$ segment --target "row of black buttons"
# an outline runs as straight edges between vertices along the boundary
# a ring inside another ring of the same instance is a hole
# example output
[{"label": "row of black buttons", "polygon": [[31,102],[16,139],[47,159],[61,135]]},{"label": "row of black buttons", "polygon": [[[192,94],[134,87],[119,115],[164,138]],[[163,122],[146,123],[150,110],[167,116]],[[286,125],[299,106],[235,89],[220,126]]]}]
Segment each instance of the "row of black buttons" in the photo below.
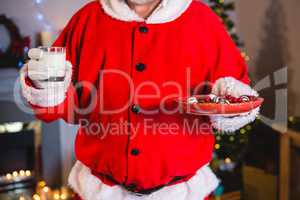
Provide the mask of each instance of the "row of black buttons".
[{"label": "row of black buttons", "polygon": [[[142,63],[138,63],[137,65],[136,63],[136,70],[140,72],[144,71],[146,69],[146,65]],[[140,107],[138,105],[134,104],[133,106],[132,104],[131,110],[133,113],[138,114],[140,113]],[[138,156],[140,153],[139,149],[134,148],[134,149],[131,150],[131,155],[134,156]],[[139,27],[139,31],[142,33],[148,33],[148,28],[144,26],[140,26],[142,27]],[[136,186],[135,184],[131,184],[128,187],[130,188],[128,189],[135,190]]]}]

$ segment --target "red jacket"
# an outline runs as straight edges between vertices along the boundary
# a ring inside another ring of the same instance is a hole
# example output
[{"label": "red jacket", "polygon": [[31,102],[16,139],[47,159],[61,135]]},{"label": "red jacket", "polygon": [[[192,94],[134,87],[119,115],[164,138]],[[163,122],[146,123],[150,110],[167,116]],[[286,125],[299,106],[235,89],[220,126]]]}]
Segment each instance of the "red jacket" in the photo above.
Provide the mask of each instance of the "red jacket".
[{"label": "red jacket", "polygon": [[[211,127],[203,126],[208,119],[185,115],[178,112],[167,114],[161,111],[151,114],[147,114],[143,112],[158,108],[161,102],[165,102],[167,108],[172,109],[177,105],[172,103],[174,97],[190,95],[192,90],[206,81],[213,82],[219,78],[229,76],[248,83],[247,70],[245,63],[238,50],[224,28],[219,18],[204,4],[194,1],[184,13],[174,21],[158,24],[148,24],[141,22],[127,22],[114,19],[106,14],[98,2],[90,3],[79,11],[71,20],[53,46],[66,46],[68,59],[72,62],[74,70],[73,77],[73,84],[69,88],[66,100],[61,104],[55,107],[47,108],[34,107],[38,117],[43,120],[50,121],[62,118],[71,123],[81,123],[75,143],[76,158],[90,168],[94,174],[107,183],[117,183],[140,190],[153,188],[189,179],[200,168],[211,161],[214,142],[214,138]],[[78,114],[75,107],[86,108],[92,102],[97,103],[92,112]],[[88,84],[95,86],[97,95],[92,94]],[[113,114],[105,111],[121,109]],[[205,93],[203,86],[196,93]],[[77,83],[82,83],[83,87],[73,87]],[[200,126],[193,127],[196,120]],[[131,86],[125,75],[129,76]],[[128,101],[128,106],[121,110]],[[147,98],[142,95],[152,95]]]}]

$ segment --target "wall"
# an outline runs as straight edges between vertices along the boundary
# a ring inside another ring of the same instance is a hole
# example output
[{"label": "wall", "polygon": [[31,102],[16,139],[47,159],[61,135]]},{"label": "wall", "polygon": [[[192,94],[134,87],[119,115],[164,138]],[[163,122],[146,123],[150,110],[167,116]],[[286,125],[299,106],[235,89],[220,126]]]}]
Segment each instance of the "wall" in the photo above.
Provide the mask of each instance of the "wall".
[{"label": "wall", "polygon": [[[300,116],[300,104],[296,101],[300,98],[300,93],[298,81],[298,77],[300,74],[300,37],[299,39],[300,27],[299,23],[300,15],[299,9],[300,7],[300,0],[267,0],[263,1],[259,0],[243,1],[241,0],[237,2],[238,27],[245,41],[247,51],[252,59],[249,64],[251,74],[256,82],[266,76],[271,74],[278,69],[284,66],[288,65],[288,87],[289,101],[288,106],[289,114],[291,115]],[[271,89],[276,89],[276,86],[273,85]]]},{"label": "wall", "polygon": [[[277,69],[286,65],[288,66],[288,111],[289,115],[300,116],[300,104],[298,99],[300,98],[300,90],[298,81],[300,74],[300,23],[299,25],[300,14],[299,10],[300,6],[300,0],[257,0],[245,1],[239,0],[237,6],[237,11],[239,28],[245,40],[247,50],[251,57],[250,70],[256,82],[265,76],[270,75]],[[299,180],[297,172],[299,171],[299,155],[293,149],[292,153],[291,192],[290,200],[299,199]],[[267,106],[271,110],[274,103],[269,103],[270,96],[273,100],[271,90],[275,90],[279,88],[273,84],[268,90],[263,91],[263,95],[267,95],[269,97]],[[286,105],[278,105],[282,106]]]},{"label": "wall", "polygon": [[[62,29],[73,14],[77,10],[90,0],[0,0],[0,14],[5,14],[14,20],[20,28],[22,34],[25,36],[30,35],[35,45],[36,33],[47,30],[46,23],[40,23],[39,17],[39,13],[43,14],[44,18],[45,19],[41,21],[47,22],[54,31],[58,31]],[[33,3],[36,1],[41,1],[42,3],[37,6]]]}]

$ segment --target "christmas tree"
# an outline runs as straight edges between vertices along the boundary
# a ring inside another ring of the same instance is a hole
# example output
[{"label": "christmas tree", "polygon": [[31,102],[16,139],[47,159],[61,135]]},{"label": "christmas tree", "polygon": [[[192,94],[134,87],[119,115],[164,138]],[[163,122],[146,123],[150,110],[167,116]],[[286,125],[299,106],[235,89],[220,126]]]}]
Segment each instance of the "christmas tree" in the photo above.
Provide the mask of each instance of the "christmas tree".
[{"label": "christmas tree", "polygon": [[[249,125],[236,132],[231,134],[220,132],[216,132],[216,142],[215,147],[214,158],[211,165],[217,176],[221,179],[221,183],[220,187],[216,190],[215,195],[218,196],[224,191],[236,190],[237,185],[242,185],[240,167],[243,160],[246,149],[248,142],[248,132],[252,129],[252,125]],[[208,4],[213,10],[222,20],[227,29],[228,32],[237,46],[241,49],[242,55],[246,61],[250,59],[248,57],[244,51],[244,44],[240,39],[237,33],[234,21],[231,19],[230,15],[235,9],[235,5],[233,1],[229,2],[222,0],[208,0]]]},{"label": "christmas tree", "polygon": [[229,33],[234,41],[238,47],[243,47],[243,44],[237,34],[236,31],[235,25],[233,21],[230,17],[229,14],[235,9],[234,2],[226,2],[226,4],[224,0],[208,0],[208,2],[210,6],[218,16],[222,19],[225,26],[226,26]]}]

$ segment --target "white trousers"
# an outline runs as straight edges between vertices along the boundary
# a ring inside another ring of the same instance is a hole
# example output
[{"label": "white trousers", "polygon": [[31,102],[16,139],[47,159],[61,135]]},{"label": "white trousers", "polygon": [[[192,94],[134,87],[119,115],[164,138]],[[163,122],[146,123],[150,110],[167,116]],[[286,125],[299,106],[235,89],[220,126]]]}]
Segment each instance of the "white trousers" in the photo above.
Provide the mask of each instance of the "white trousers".
[{"label": "white trousers", "polygon": [[115,186],[109,186],[105,184],[98,178],[91,174],[90,169],[81,163],[82,162],[77,161],[71,172],[69,176],[69,183],[73,190],[84,200],[201,200],[205,198],[218,186],[219,182],[215,175],[208,166],[202,167],[191,179],[186,182],[181,183],[165,187],[149,195],[142,196],[138,196],[128,191],[117,185]]}]

